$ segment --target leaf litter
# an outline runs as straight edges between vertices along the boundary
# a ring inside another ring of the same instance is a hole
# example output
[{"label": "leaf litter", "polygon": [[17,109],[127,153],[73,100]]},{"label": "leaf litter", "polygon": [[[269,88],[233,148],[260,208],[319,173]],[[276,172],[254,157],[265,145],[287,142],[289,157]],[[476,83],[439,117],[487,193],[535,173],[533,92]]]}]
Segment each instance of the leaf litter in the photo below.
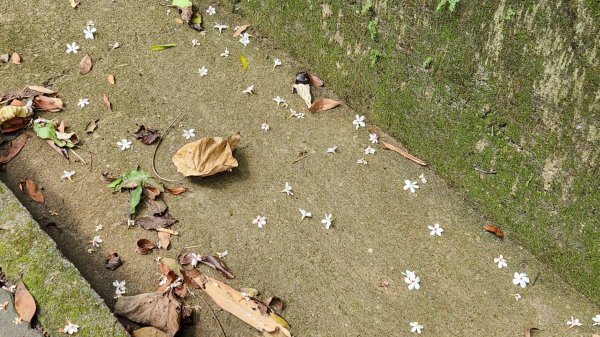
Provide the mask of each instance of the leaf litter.
[{"label": "leaf litter", "polygon": [[37,184],[31,179],[26,177],[25,181],[20,181],[19,183],[19,187],[21,191],[25,191],[26,194],[34,201],[40,203],[44,203],[45,199],[45,198],[43,194],[38,188]]},{"label": "leaf litter", "polygon": [[92,60],[89,54],[85,54],[78,64],[78,68],[79,72],[81,75],[85,75],[89,73],[91,71],[93,64]]},{"label": "leaf litter", "polygon": [[218,137],[206,137],[185,145],[178,150],[172,158],[172,161],[177,168],[177,171],[181,173],[185,176],[196,176],[205,177],[229,170],[238,166],[237,160],[233,156],[233,152],[241,139],[239,133],[226,138]]},{"label": "leaf litter", "polygon": [[35,301],[33,297],[21,280],[17,284],[15,294],[15,309],[21,320],[26,322],[31,323],[37,309]]},{"label": "leaf litter", "polygon": [[139,125],[138,129],[134,132],[134,137],[139,140],[143,143],[147,145],[150,145],[154,143],[160,137],[161,137],[160,133],[156,130],[152,128],[146,126],[142,124],[143,125]]},{"label": "leaf litter", "polygon": [[14,157],[18,155],[18,154],[25,145],[29,137],[25,134],[21,134],[15,139],[10,143],[8,147],[2,155],[0,155],[0,164],[5,164],[11,161]]}]

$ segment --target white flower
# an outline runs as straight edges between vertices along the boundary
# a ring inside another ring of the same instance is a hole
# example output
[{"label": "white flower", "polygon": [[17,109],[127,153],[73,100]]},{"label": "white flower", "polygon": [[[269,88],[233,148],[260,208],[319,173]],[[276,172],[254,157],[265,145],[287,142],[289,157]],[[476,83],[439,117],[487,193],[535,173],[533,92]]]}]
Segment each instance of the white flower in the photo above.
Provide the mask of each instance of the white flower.
[{"label": "white flower", "polygon": [[357,160],[357,164],[367,165],[369,163],[363,158]]},{"label": "white flower", "polygon": [[369,154],[373,154],[375,153],[375,149],[370,147],[369,145],[364,151],[365,155]]},{"label": "white flower", "polygon": [[16,325],[20,325],[22,323],[22,319],[19,317],[15,317],[13,321],[14,324]]},{"label": "white flower", "polygon": [[261,125],[261,129],[264,131],[268,131],[270,128],[270,126],[266,123],[262,123]]},{"label": "white flower", "polygon": [[326,153],[331,153],[335,154],[337,150],[337,146],[334,145],[334,146],[327,148]]},{"label": "white flower", "polygon": [[365,116],[361,116],[357,114],[355,117],[355,120],[351,123],[356,126],[354,127],[357,129],[359,129],[361,127],[365,127],[365,123],[364,122]]},{"label": "white flower", "polygon": [[126,285],[126,281],[120,281],[116,280],[111,284],[116,287],[115,292],[116,296],[115,296],[116,298],[120,297],[124,294],[126,293],[127,289],[125,285]]},{"label": "white flower", "polygon": [[166,276],[162,275],[159,280],[159,286],[161,286],[165,284],[166,284],[166,283],[168,280]]},{"label": "white flower", "polygon": [[250,42],[249,37],[251,36],[247,33],[242,33],[240,37],[239,42],[245,46],[247,46]]},{"label": "white flower", "polygon": [[78,332],[79,326],[80,325],[74,324],[68,320],[67,319],[67,324],[63,329],[63,333],[66,333],[70,335],[74,333]]},{"label": "white flower", "polygon": [[417,289],[417,291],[420,287],[420,277],[417,276],[413,271],[407,270],[401,274],[405,275],[405,276],[404,280],[407,285],[409,290]]},{"label": "white flower", "polygon": [[69,179],[67,180],[72,181],[71,177],[74,175],[75,175],[75,171],[63,171],[64,173],[62,177],[61,175],[61,179]]},{"label": "white flower", "polygon": [[85,39],[94,39],[94,33],[96,32],[96,28],[88,25],[84,30],[83,29]]},{"label": "white flower", "polygon": [[375,144],[379,143],[378,136],[376,133],[370,133],[369,137],[369,141],[374,144]]},{"label": "white flower", "polygon": [[201,77],[203,77],[207,75],[208,75],[208,69],[204,66],[202,66],[202,67],[198,69],[198,72]]},{"label": "white flower", "polygon": [[273,69],[275,69],[275,67],[282,65],[282,63],[280,59],[276,58],[275,57],[274,62]]},{"label": "white flower", "polygon": [[77,42],[72,42],[71,44],[67,44],[66,54],[74,53],[76,54],[80,48],[76,43]]},{"label": "white flower", "polygon": [[431,232],[430,233],[431,236],[441,236],[443,231],[443,228],[440,227],[439,223],[435,223],[433,226],[429,225],[428,227]]},{"label": "white flower", "polygon": [[272,99],[272,100],[276,102],[279,107],[281,103],[285,103],[285,99],[280,97],[281,96],[278,96]]},{"label": "white flower", "polygon": [[211,6],[209,6],[206,11],[207,14],[212,16],[216,14],[216,10],[215,7]]},{"label": "white flower", "polygon": [[258,225],[259,228],[263,228],[266,224],[266,222],[267,220],[265,216],[259,215],[254,219],[252,220],[252,224]]},{"label": "white flower", "polygon": [[243,93],[251,95],[254,94],[254,85],[251,85],[249,86],[244,90],[241,92]]},{"label": "white flower", "polygon": [[301,214],[301,221],[300,219],[301,223],[305,218],[312,218],[312,214],[311,212],[307,212],[307,211],[303,209],[299,209],[299,210]]},{"label": "white flower", "polygon": [[521,273],[515,272],[513,281],[512,281],[514,285],[519,285],[522,287],[520,288],[525,288],[528,283],[529,283],[529,279],[525,273]]},{"label": "white flower", "polygon": [[498,269],[499,268],[507,267],[507,263],[503,255],[499,255],[498,257],[494,258],[494,263],[498,265]]},{"label": "white flower", "polygon": [[419,177],[423,184],[427,183],[427,180],[423,173],[420,175],[419,176]]},{"label": "white flower", "polygon": [[86,106],[89,105],[89,99],[87,98],[80,98],[77,104],[77,107],[78,105],[81,109],[82,108]]},{"label": "white flower", "polygon": [[197,39],[193,39],[191,42],[193,47],[201,45],[200,44],[200,43]]},{"label": "white flower", "polygon": [[417,322],[411,322],[410,324],[411,328],[411,332],[421,334],[421,330],[423,329],[423,325],[421,325]]},{"label": "white flower", "polygon": [[89,242],[93,245],[92,246],[96,247],[100,247],[100,243],[104,242],[103,241],[100,237],[101,236],[94,236],[91,242]]},{"label": "white flower", "polygon": [[288,182],[285,182],[284,190],[280,191],[283,193],[285,193],[290,196],[293,196],[292,187]]},{"label": "white flower", "polygon": [[183,130],[183,137],[186,139],[194,138],[195,136],[194,129],[190,129],[188,130]]},{"label": "white flower", "polygon": [[584,325],[578,320],[580,319],[574,318],[572,315],[571,318],[568,322],[567,320],[567,325],[569,325],[569,328],[578,327]]},{"label": "white flower", "polygon": [[333,220],[332,218],[332,214],[325,214],[325,216],[321,221],[322,224],[324,224],[326,229],[329,229]]},{"label": "white flower", "polygon": [[410,190],[411,193],[415,193],[416,191],[419,187],[417,183],[418,182],[412,182],[409,180],[405,180],[405,184],[403,188],[405,190]]},{"label": "white flower", "polygon": [[128,139],[123,139],[118,142],[117,143],[117,144],[120,148],[122,151],[130,148],[132,143],[133,142],[126,140]]},{"label": "white flower", "polygon": [[224,52],[219,55],[222,57],[227,57],[229,56],[229,52],[228,48],[225,48]]},{"label": "white flower", "polygon": [[202,256],[195,253],[192,253],[190,254],[191,260],[190,262],[193,267],[196,267],[198,263],[202,261]]},{"label": "white flower", "polygon": [[592,318],[593,322],[593,326],[600,326],[600,314],[597,314],[596,316]]},{"label": "white flower", "polygon": [[228,25],[227,25],[216,23],[213,27],[217,29],[218,29],[220,34],[223,32],[221,31],[228,28]]},{"label": "white flower", "polygon": [[305,113],[299,113],[294,110],[290,108],[290,117],[296,117],[298,119],[303,119],[305,117]]},{"label": "white flower", "polygon": [[99,231],[103,229],[103,225],[99,225],[95,226],[95,231]]}]

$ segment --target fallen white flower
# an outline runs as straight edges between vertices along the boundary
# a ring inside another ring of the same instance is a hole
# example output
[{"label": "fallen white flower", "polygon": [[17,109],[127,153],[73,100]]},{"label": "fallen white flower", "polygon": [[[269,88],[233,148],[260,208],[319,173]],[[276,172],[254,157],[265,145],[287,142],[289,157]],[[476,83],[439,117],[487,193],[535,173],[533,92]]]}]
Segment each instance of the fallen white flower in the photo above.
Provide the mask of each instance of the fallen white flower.
[{"label": "fallen white flower", "polygon": [[379,143],[378,136],[376,133],[370,133],[369,137],[369,141],[374,144],[375,144]]},{"label": "fallen white flower", "polygon": [[90,243],[91,243],[93,247],[100,247],[100,244],[104,241],[99,237],[101,236],[94,236]]},{"label": "fallen white flower", "polygon": [[530,281],[526,274],[524,273],[520,273],[516,272],[514,273],[513,284],[516,285],[520,285],[521,288],[525,288],[526,286]]},{"label": "fallen white flower", "polygon": [[132,143],[133,142],[126,140],[128,139],[123,139],[119,141],[118,140],[117,144],[120,148],[122,151],[130,148]]},{"label": "fallen white flower", "polygon": [[405,184],[403,188],[405,190],[410,190],[411,193],[415,193],[416,191],[419,187],[417,183],[418,182],[412,182],[409,180],[405,180]]},{"label": "fallen white flower", "polygon": [[282,103],[285,103],[285,99],[280,97],[281,96],[278,96],[272,99],[272,100],[276,102],[278,106]]},{"label": "fallen white flower", "polygon": [[74,324],[69,320],[67,320],[67,324],[63,329],[63,333],[66,333],[70,335],[74,333],[78,332],[79,326],[80,325]]},{"label": "fallen white flower", "polygon": [[183,137],[186,139],[194,138],[195,136],[195,132],[194,134],[195,129],[190,129],[188,130],[183,130]]},{"label": "fallen white flower", "polygon": [[574,318],[572,315],[571,318],[568,322],[567,320],[567,325],[569,325],[569,328],[578,327],[584,325],[578,320],[580,319]]},{"label": "fallen white flower", "polygon": [[241,92],[243,93],[251,95],[254,94],[254,85],[251,85],[249,86],[244,90]]},{"label": "fallen white flower", "polygon": [[280,192],[285,193],[289,196],[293,196],[292,187],[288,182],[285,182],[285,184],[284,189]]},{"label": "fallen white flower", "polygon": [[262,123],[261,125],[261,129],[264,131],[268,131],[270,128],[270,126],[266,123]]},{"label": "fallen white flower", "polygon": [[430,231],[430,235],[433,236],[441,236],[443,231],[443,228],[440,227],[439,223],[435,223],[433,226],[429,225],[428,228]]},{"label": "fallen white flower", "polygon": [[88,98],[80,98],[77,104],[80,108],[82,108],[90,104]]},{"label": "fallen white flower", "polygon": [[63,171],[64,173],[61,177],[61,179],[69,179],[67,180],[72,181],[71,177],[74,175],[75,175],[75,171]]},{"label": "fallen white flower", "polygon": [[322,224],[324,224],[326,229],[329,229],[331,225],[333,220],[332,215],[333,214],[325,214],[325,216],[321,221]]},{"label": "fallen white flower", "polygon": [[417,291],[420,287],[420,277],[417,276],[413,271],[407,270],[401,274],[405,276],[404,280],[407,285],[408,289],[411,290],[416,289]]},{"label": "fallen white flower", "polygon": [[361,127],[365,127],[365,123],[364,122],[365,116],[361,116],[357,114],[355,117],[355,120],[351,123],[356,127],[354,128],[358,129]]},{"label": "fallen white flower", "polygon": [[76,43],[77,42],[72,42],[71,44],[67,44],[67,46],[66,53],[68,54],[72,53],[76,54],[80,48]]},{"label": "fallen white flower", "polygon": [[357,164],[367,165],[369,163],[363,158],[357,160]]},{"label": "fallen white flower", "polygon": [[246,33],[242,33],[240,37],[239,42],[245,46],[245,47],[250,43],[249,36],[250,38],[250,34]]},{"label": "fallen white flower", "polygon": [[274,62],[273,69],[274,69],[278,66],[282,65],[282,63],[280,59],[276,58],[275,60],[274,58]]},{"label": "fallen white flower", "polygon": [[596,326],[600,326],[600,314],[597,314],[596,316],[592,318],[592,321],[595,322],[591,325]]},{"label": "fallen white flower", "polygon": [[228,27],[228,25],[216,23],[213,27],[219,30],[220,35],[221,34],[223,30],[227,29]]},{"label": "fallen white flower", "polygon": [[198,69],[198,72],[201,77],[207,76],[208,74],[208,69],[204,66],[202,66],[202,67]]},{"label": "fallen white flower", "polygon": [[376,153],[375,152],[375,149],[370,147],[369,145],[364,151],[365,155],[372,154]]},{"label": "fallen white flower", "polygon": [[261,215],[259,215],[254,219],[253,218],[252,223],[256,225],[260,228],[262,228],[266,225],[266,221],[267,221],[266,217]]},{"label": "fallen white flower", "polygon": [[94,33],[96,32],[96,28],[92,26],[88,26],[83,30],[85,39],[94,39]]},{"label": "fallen white flower", "polygon": [[225,48],[224,52],[219,55],[222,57],[227,57],[229,56],[229,52],[228,48]]},{"label": "fallen white flower", "polygon": [[427,183],[427,180],[423,173],[420,175],[419,176],[419,177],[423,184]]},{"label": "fallen white flower", "polygon": [[193,39],[191,42],[193,47],[198,46],[200,45],[199,41],[197,39]]},{"label": "fallen white flower", "polygon": [[212,6],[209,6],[206,11],[207,14],[211,16],[216,14],[216,8]]},{"label": "fallen white flower", "polygon": [[411,328],[411,332],[421,334],[421,330],[423,329],[423,325],[421,325],[417,322],[411,322],[410,324]]},{"label": "fallen white flower", "polygon": [[337,150],[337,146],[334,146],[327,148],[326,152],[328,153],[332,153],[334,154],[338,152],[336,152]]},{"label": "fallen white flower", "polygon": [[312,213],[307,211],[303,209],[299,209],[299,210],[301,214],[301,218],[300,222],[301,222],[306,218],[312,218]]},{"label": "fallen white flower", "polygon": [[503,255],[499,255],[498,257],[494,258],[494,263],[498,265],[498,269],[499,268],[507,267],[507,263]]}]

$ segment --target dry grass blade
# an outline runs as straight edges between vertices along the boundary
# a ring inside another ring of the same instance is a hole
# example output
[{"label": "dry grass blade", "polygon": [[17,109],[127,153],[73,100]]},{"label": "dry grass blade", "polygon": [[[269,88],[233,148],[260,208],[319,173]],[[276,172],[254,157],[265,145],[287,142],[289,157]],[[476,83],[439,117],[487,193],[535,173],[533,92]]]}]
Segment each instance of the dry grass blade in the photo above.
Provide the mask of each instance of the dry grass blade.
[{"label": "dry grass blade", "polygon": [[0,164],[5,164],[9,162],[19,153],[26,143],[28,138],[27,134],[22,134],[19,136],[11,142],[8,148],[5,152],[5,153],[0,156]]},{"label": "dry grass blade", "polygon": [[80,75],[84,75],[90,72],[92,67],[92,60],[89,54],[85,54],[79,63],[78,67]]},{"label": "dry grass blade", "polygon": [[246,25],[238,26],[237,28],[233,34],[233,37],[236,37],[243,33],[247,28],[251,26],[250,24],[244,24]]},{"label": "dry grass blade", "polygon": [[15,293],[15,309],[21,319],[26,322],[30,322],[35,314],[36,310],[36,306],[34,298],[31,294],[27,289],[22,281],[19,281]]},{"label": "dry grass blade", "polygon": [[402,150],[399,148],[393,145],[383,142],[381,142],[383,148],[389,150],[396,152],[408,159],[422,166],[427,166],[427,163],[426,163],[418,158],[413,156],[407,152]]},{"label": "dry grass blade", "polygon": [[310,106],[309,111],[314,113],[319,112],[330,110],[340,105],[341,103],[337,101],[332,99],[323,98],[317,100]]}]

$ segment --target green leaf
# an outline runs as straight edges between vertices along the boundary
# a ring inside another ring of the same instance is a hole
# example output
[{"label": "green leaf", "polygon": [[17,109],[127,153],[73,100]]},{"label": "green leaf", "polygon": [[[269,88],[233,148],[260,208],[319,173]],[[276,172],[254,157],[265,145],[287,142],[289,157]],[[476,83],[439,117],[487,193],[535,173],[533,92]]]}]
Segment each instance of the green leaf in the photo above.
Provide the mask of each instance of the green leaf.
[{"label": "green leaf", "polygon": [[371,40],[375,40],[377,36],[378,31],[377,33],[378,19],[376,18],[368,22],[368,24],[367,29],[369,33]]},{"label": "green leaf", "polygon": [[162,44],[158,45],[153,45],[149,48],[153,51],[159,51],[171,48],[176,46],[176,44]]},{"label": "green leaf", "polygon": [[120,176],[119,178],[115,179],[112,183],[108,185],[108,188],[110,188],[114,191],[122,190],[121,189],[121,187],[123,180]]},{"label": "green leaf", "polygon": [[141,200],[141,197],[143,188],[141,184],[139,184],[131,194],[130,199],[130,214],[132,219],[135,214],[136,212],[136,209]]},{"label": "green leaf", "polygon": [[173,6],[182,7],[180,8],[190,7],[192,6],[192,2],[189,0],[173,0],[172,3]]},{"label": "green leaf", "polygon": [[195,13],[195,14],[192,18],[191,22],[192,24],[201,25],[202,23],[202,15],[199,13]]}]

